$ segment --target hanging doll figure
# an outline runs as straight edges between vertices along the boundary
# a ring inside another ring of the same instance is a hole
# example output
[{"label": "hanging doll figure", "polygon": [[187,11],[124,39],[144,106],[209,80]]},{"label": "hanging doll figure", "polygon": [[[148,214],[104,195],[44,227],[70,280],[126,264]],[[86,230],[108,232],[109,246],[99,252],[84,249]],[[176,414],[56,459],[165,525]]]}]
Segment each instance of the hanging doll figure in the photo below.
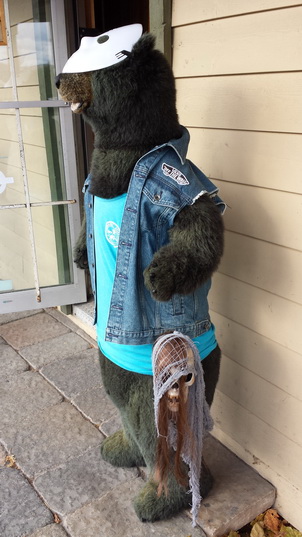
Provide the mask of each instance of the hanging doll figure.
[{"label": "hanging doll figure", "polygon": [[[155,343],[152,356],[153,370],[155,421],[158,438],[154,476],[155,481],[158,485],[157,493],[169,495],[168,484],[168,475],[171,470],[181,486],[188,488],[192,496],[192,511],[193,525],[195,526],[199,506],[201,501],[200,488],[203,437],[205,432],[211,429],[213,424],[205,397],[205,388],[202,367],[198,350],[191,339],[177,331],[160,336]],[[185,467],[185,463],[189,468],[189,473]]]}]

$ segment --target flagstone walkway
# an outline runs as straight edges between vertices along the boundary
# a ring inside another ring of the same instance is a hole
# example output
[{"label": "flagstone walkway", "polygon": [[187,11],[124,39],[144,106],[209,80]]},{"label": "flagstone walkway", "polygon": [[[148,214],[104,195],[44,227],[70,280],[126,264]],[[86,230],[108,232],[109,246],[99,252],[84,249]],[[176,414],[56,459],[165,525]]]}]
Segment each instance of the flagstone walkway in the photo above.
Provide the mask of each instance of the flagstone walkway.
[{"label": "flagstone walkway", "polygon": [[206,457],[215,477],[215,486],[202,505],[199,517],[200,526],[192,528],[189,514],[184,512],[170,520],[153,523],[141,523],[136,516],[130,501],[142,486],[145,476],[140,469],[115,468],[103,461],[100,455],[100,446],[104,438],[120,427],[117,411],[106,396],[101,380],[95,341],[67,316],[55,309],[51,309],[0,315],[0,537],[204,537],[205,533],[209,537],[219,536],[231,529],[237,529],[274,503],[274,488],[213,438],[209,438],[206,447]]}]

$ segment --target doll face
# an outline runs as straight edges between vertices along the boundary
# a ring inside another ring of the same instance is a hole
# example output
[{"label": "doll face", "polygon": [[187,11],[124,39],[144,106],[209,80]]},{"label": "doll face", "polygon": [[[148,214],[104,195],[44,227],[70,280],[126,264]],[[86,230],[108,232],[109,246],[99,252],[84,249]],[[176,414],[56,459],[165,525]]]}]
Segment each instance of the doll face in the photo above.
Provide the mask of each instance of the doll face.
[{"label": "doll face", "polygon": [[176,337],[168,342],[162,348],[158,356],[157,363],[157,368],[161,370],[165,369],[169,363],[171,364],[169,371],[169,376],[177,373],[178,366],[173,364],[173,361],[184,360],[187,364],[187,370],[192,371],[193,372],[181,377],[166,391],[167,401],[167,406],[170,411],[174,413],[178,412],[181,400],[186,403],[188,396],[189,387],[194,383],[195,378],[193,373],[194,369],[194,354],[192,349],[185,340]]},{"label": "doll face", "polygon": [[88,108],[92,100],[91,73],[87,72],[88,73],[62,73],[56,77],[56,85],[59,91],[61,98],[66,102],[70,103],[72,112],[79,114],[83,112],[87,108]]},{"label": "doll face", "polygon": [[192,386],[195,380],[195,377],[193,373],[189,373],[186,377],[182,377],[176,382],[173,385],[167,392],[167,404],[168,408],[171,412],[176,413],[179,411],[180,402],[181,398],[181,390],[182,392],[183,402],[186,403],[188,398],[189,387]]}]

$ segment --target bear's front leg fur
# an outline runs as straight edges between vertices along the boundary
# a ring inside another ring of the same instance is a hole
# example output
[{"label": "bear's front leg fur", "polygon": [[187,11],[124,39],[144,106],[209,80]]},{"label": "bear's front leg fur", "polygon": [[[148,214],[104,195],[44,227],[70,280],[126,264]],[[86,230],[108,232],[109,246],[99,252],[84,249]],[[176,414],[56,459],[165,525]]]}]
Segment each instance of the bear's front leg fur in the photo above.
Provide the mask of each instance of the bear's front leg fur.
[{"label": "bear's front leg fur", "polygon": [[75,262],[78,268],[84,269],[88,268],[88,261],[86,241],[86,218],[84,213],[84,215],[80,232],[73,251],[74,262]]},{"label": "bear's front leg fur", "polygon": [[145,285],[157,301],[169,301],[174,294],[190,294],[212,276],[218,265],[223,252],[223,232],[224,228],[221,214],[219,209],[207,195],[201,197],[192,205],[185,208],[178,214],[170,231],[170,242],[156,252],[151,263],[144,271]]}]

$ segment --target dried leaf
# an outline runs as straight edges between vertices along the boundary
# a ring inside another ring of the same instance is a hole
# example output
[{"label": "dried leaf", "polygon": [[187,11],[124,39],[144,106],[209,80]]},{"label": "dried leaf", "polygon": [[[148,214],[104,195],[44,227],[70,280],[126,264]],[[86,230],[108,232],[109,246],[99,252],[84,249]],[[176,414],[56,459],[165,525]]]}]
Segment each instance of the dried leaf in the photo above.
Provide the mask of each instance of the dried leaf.
[{"label": "dried leaf", "polygon": [[228,537],[240,537],[240,533],[236,531],[231,531],[228,535]]},{"label": "dried leaf", "polygon": [[282,525],[280,534],[285,537],[302,537],[302,533],[294,528],[290,526],[286,526]]},{"label": "dried leaf", "polygon": [[61,520],[59,516],[55,513],[54,514],[54,523],[59,524],[61,523]]},{"label": "dried leaf", "polygon": [[251,536],[252,537],[265,537],[265,532],[264,530],[261,522],[256,522],[253,526],[250,534]]},{"label": "dried leaf", "polygon": [[5,462],[7,467],[11,468],[15,468],[16,466],[16,461],[14,455],[7,455],[5,458]]},{"label": "dried leaf", "polygon": [[265,514],[263,522],[264,522],[265,529],[266,528],[275,534],[279,534],[282,522],[280,517],[275,509],[269,509]]},{"label": "dried leaf", "polygon": [[250,523],[252,527],[255,523],[260,522],[261,522],[261,525],[264,519],[265,513],[262,513],[260,514]]}]

